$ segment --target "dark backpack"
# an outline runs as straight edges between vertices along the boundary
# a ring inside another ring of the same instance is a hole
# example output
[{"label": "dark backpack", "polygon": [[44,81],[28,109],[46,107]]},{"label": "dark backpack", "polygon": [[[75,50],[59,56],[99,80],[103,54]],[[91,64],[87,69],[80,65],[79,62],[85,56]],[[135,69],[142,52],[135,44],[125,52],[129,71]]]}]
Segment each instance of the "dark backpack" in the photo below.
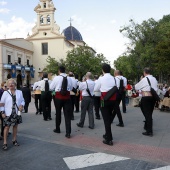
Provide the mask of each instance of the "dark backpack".
[{"label": "dark backpack", "polygon": [[49,90],[49,85],[48,80],[45,80],[45,92],[48,92]]},{"label": "dark backpack", "polygon": [[67,76],[66,77],[62,76],[63,78],[62,84],[61,87],[61,92],[60,90],[61,95],[65,96],[67,93],[67,87],[68,83]]},{"label": "dark backpack", "polygon": [[120,81],[119,92],[121,95],[124,91],[124,82],[122,78],[120,80],[119,78]]}]

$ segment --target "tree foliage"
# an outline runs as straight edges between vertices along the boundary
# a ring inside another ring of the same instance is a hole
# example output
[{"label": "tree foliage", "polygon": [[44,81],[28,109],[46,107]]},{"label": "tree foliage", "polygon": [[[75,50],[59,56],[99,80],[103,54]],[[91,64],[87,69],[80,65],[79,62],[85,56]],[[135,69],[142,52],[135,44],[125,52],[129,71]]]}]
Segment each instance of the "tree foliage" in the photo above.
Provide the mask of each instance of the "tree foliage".
[{"label": "tree foliage", "polygon": [[167,66],[170,64],[170,15],[166,15],[168,16],[164,16],[161,20],[157,21],[156,21],[152,18],[151,18],[146,21],[144,21],[140,24],[136,23],[134,20],[130,20],[130,24],[127,26],[122,27],[120,31],[123,35],[129,39],[129,43],[127,44],[127,48],[123,56],[120,56],[114,63],[116,69],[121,69],[129,78],[133,79],[142,74],[142,68],[147,67],[149,67],[154,71],[155,75],[159,75],[161,73],[169,74],[170,72],[170,67]]},{"label": "tree foliage", "polygon": [[51,73],[56,74],[58,69],[59,64],[60,65],[64,65],[65,66],[67,71],[71,71],[76,74],[78,74],[79,78],[81,78],[88,72],[93,72],[91,73],[100,75],[101,73],[101,69],[102,63],[109,63],[109,61],[105,58],[103,54],[95,54],[93,50],[90,47],[86,46],[77,46],[79,47],[72,49],[74,50],[69,51],[67,55],[66,60],[61,60],[59,61],[55,60],[55,58],[48,57],[47,59],[47,63],[48,63],[45,69],[47,71]]}]

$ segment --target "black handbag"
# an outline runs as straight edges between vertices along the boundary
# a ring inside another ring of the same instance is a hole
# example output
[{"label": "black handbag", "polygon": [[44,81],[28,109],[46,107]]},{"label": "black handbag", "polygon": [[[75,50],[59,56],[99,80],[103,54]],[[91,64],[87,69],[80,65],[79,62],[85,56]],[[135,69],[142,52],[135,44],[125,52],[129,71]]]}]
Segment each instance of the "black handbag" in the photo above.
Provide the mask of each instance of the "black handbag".
[{"label": "black handbag", "polygon": [[115,82],[115,86],[109,90],[105,96],[104,96],[103,100],[109,100],[112,96],[118,92],[118,89],[116,85],[116,81],[114,77]]},{"label": "black handbag", "polygon": [[151,85],[150,81],[148,77],[146,77],[148,81],[150,88],[152,96],[154,99],[154,100],[159,102],[160,100],[160,98],[157,93],[151,86]]}]

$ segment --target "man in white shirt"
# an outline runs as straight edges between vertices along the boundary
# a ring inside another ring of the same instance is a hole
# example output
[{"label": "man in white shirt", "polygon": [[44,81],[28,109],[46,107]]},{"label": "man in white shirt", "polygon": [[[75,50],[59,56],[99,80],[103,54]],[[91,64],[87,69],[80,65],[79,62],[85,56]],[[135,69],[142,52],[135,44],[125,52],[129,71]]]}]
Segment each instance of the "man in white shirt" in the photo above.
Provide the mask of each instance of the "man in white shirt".
[{"label": "man in white shirt", "polygon": [[103,136],[104,140],[103,141],[104,144],[111,145],[112,147],[113,143],[112,140],[113,140],[111,128],[112,118],[113,110],[120,115],[120,110],[118,102],[116,100],[116,92],[113,94],[112,95],[109,99],[105,100],[104,101],[105,95],[106,97],[112,88],[113,90],[113,87],[117,86],[116,78],[115,78],[110,74],[111,68],[109,64],[103,64],[102,69],[104,75],[98,79],[97,83],[95,85],[94,91],[101,91],[101,111],[104,122],[105,128],[105,133]]},{"label": "man in white shirt", "polygon": [[[70,92],[73,88],[71,78],[66,76],[68,75],[65,72],[65,67],[61,66],[60,66],[58,71],[59,75],[55,77],[54,78],[51,83],[50,86],[50,88],[51,90],[55,90],[55,95],[56,113],[56,127],[53,131],[56,133],[60,133],[61,115],[61,109],[63,108],[65,120],[66,129],[66,133],[65,137],[70,138],[71,130],[71,107]],[[62,93],[63,87],[62,88],[64,79],[65,80],[64,78],[66,78],[66,93],[64,94]]]},{"label": "man in white shirt", "polygon": [[81,110],[81,116],[79,124],[78,122],[77,125],[79,127],[83,127],[84,125],[85,118],[86,114],[86,111],[88,111],[89,121],[89,127],[90,129],[94,129],[94,123],[93,106],[93,96],[94,88],[95,84],[93,80],[92,82],[92,74],[89,72],[87,72],[85,78],[84,82],[80,82],[79,86],[79,90],[82,91],[82,95]]},{"label": "man in white shirt", "polygon": [[[99,112],[100,108],[100,100],[101,94],[100,90],[98,91],[94,91],[94,107],[96,119],[100,120],[100,116]],[[95,84],[97,84],[98,78],[98,76],[96,75],[94,76]]]},{"label": "man in white shirt", "polygon": [[[121,86],[120,88],[120,81],[123,80],[122,76],[120,75],[120,71],[119,70],[115,70],[114,73],[114,74],[116,81],[118,89],[119,89],[116,96],[116,101],[119,106],[122,99],[122,95],[125,84],[124,80],[123,82],[123,87],[122,92],[120,92],[121,88],[120,90]],[[119,122],[116,126],[123,127],[124,127],[124,125],[122,117],[121,112],[118,111],[117,113],[115,109],[113,112],[112,123],[114,119],[116,115],[117,115]],[[119,109],[120,111],[120,106]]]},{"label": "man in white shirt", "polygon": [[49,89],[49,85],[50,87],[51,80],[48,80],[48,73],[43,73],[43,80],[40,81],[36,84],[39,86],[41,93],[41,99],[42,109],[43,113],[44,121],[51,120],[52,120],[51,115],[51,104],[52,98],[51,91]]},{"label": "man in white shirt", "polygon": [[153,136],[153,128],[152,130],[153,123],[152,116],[154,108],[155,102],[154,98],[152,97],[151,90],[148,80],[148,78],[151,84],[151,86],[156,92],[157,90],[157,82],[156,78],[151,75],[150,74],[150,70],[149,68],[145,68],[143,73],[145,77],[138,83],[135,85],[135,89],[137,90],[141,90],[142,97],[141,102],[141,109],[143,114],[145,118],[145,123],[144,130],[145,128],[146,132],[141,133],[146,136]]},{"label": "man in white shirt", "polygon": [[126,90],[125,89],[127,85],[127,78],[123,76],[122,70],[121,72],[120,70],[120,74],[123,80],[124,84],[124,91],[122,93],[122,101],[121,99],[122,103],[122,107],[123,113],[126,113],[126,104],[125,100],[126,96]]},{"label": "man in white shirt", "polygon": [[33,86],[33,90],[35,95],[35,100],[36,114],[35,112],[36,116],[38,113],[42,114],[42,110],[41,97],[41,91],[39,86],[38,85],[39,81],[38,81],[36,82],[35,82]]},{"label": "man in white shirt", "polygon": [[79,111],[80,95],[79,88],[79,83],[78,76],[79,75],[75,74],[75,79],[77,82],[77,93],[75,95],[75,112],[78,113]]},{"label": "man in white shirt", "polygon": [[74,111],[75,99],[75,95],[77,91],[77,82],[75,78],[74,79],[74,74],[71,72],[69,72],[69,77],[70,77],[72,82],[73,90],[70,91],[70,95],[72,107],[71,114],[71,120],[74,120]]}]

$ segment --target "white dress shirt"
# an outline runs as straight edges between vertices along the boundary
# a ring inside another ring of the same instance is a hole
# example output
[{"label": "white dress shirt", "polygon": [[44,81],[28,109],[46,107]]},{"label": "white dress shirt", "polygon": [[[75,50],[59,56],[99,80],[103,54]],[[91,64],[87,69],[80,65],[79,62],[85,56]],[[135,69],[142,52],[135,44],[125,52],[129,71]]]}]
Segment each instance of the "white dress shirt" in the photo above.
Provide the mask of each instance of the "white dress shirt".
[{"label": "white dress shirt", "polygon": [[156,92],[157,90],[157,83],[158,85],[156,78],[151,75],[147,75],[147,76],[143,78],[140,82],[135,85],[135,89],[137,90],[146,91],[150,91],[150,86],[146,77],[148,77],[150,81],[152,89],[153,88]]},{"label": "white dress shirt", "polygon": [[[80,82],[79,85],[79,90],[82,91],[82,96],[89,96],[88,92],[86,91],[87,87],[87,85],[88,83],[88,87],[91,94],[93,97],[94,90],[95,82],[90,79],[88,79],[84,82]],[[86,83],[87,81],[87,84]]]},{"label": "white dress shirt", "polygon": [[[100,97],[101,95],[100,88],[98,91],[94,91],[94,96]],[[97,84],[98,80],[95,80],[95,86]]]},{"label": "white dress shirt", "polygon": [[70,77],[70,78],[72,82],[72,86],[76,89],[77,89],[78,84],[76,79],[74,77]]},{"label": "white dress shirt", "polygon": [[50,90],[53,90],[51,91],[55,90],[55,92],[60,92],[61,90],[62,83],[63,79],[64,76],[65,78],[67,75],[67,82],[68,82],[67,87],[67,91],[71,91],[73,89],[72,82],[70,77],[68,77],[67,74],[63,73],[62,73],[58,76],[54,77],[54,78],[51,83],[50,86]]},{"label": "white dress shirt", "polygon": [[[7,91],[4,91],[4,92],[1,99],[0,103],[4,103],[4,107],[1,107],[0,109],[1,111],[5,111],[5,115],[8,116],[10,116],[12,112],[12,105],[13,103],[11,94],[10,96],[11,92],[9,89],[7,93]],[[25,103],[22,92],[21,90],[17,90],[15,91],[16,99],[16,103],[19,108],[20,105],[24,106],[25,104]],[[18,111],[17,106],[16,108],[16,114]]]},{"label": "white dress shirt", "polygon": [[49,81],[48,78],[44,78],[43,80],[37,82],[37,84],[39,88],[41,91],[45,91],[45,82],[47,81],[48,79],[49,86],[50,89],[50,85],[51,81],[50,79]]},{"label": "white dress shirt", "polygon": [[95,85],[94,91],[99,91],[100,90],[102,92],[107,92],[112,88],[117,85],[117,80],[115,85],[115,82],[116,78],[115,78],[109,73],[105,73],[104,76],[100,77]]},{"label": "white dress shirt", "polygon": [[33,86],[33,90],[40,90],[40,87],[38,85],[40,81],[36,82],[35,82]]},{"label": "white dress shirt", "polygon": [[119,76],[114,77],[116,78],[117,87],[119,88],[120,86],[120,81],[122,78],[123,82],[123,86],[126,87],[127,85],[127,79],[124,77],[119,75]]}]

